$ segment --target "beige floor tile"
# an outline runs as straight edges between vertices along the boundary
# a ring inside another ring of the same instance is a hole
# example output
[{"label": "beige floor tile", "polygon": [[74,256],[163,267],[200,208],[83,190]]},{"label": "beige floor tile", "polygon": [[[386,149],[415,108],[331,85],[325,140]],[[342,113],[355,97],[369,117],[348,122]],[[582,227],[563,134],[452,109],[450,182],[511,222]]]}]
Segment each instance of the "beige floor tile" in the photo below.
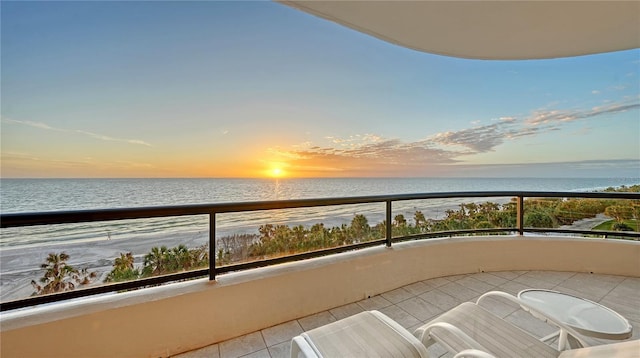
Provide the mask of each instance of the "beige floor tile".
[{"label": "beige floor tile", "polygon": [[240,358],[271,358],[271,357],[268,350],[266,349],[262,349],[262,350],[252,353],[243,356]]},{"label": "beige floor tile", "polygon": [[525,272],[517,271],[496,271],[494,272],[490,272],[490,274],[507,280],[512,280],[518,277],[524,273],[526,273],[526,270]]},{"label": "beige floor tile", "polygon": [[290,358],[291,342],[287,341],[268,348],[268,351],[271,357],[272,358]]},{"label": "beige floor tile", "polygon": [[405,328],[408,329],[417,325],[421,323],[419,319],[411,315],[396,305],[391,305],[393,306],[386,307],[380,310],[380,312],[386,315],[398,323]]},{"label": "beige floor tile", "polygon": [[366,311],[369,310],[379,310],[382,308],[392,305],[393,304],[380,295],[378,295],[367,299],[357,302],[358,305],[362,307],[362,309]]},{"label": "beige floor tile", "polygon": [[523,290],[533,288],[528,285],[521,283],[513,281],[509,281],[497,287],[496,288],[497,291],[502,291],[510,294],[516,296],[519,292]]},{"label": "beige floor tile", "polygon": [[436,278],[420,281],[425,284],[431,289],[439,287],[450,282],[452,282],[443,277],[439,278]]},{"label": "beige floor tile", "polygon": [[452,357],[453,353],[448,352],[446,348],[445,348],[439,344],[436,343],[426,348],[428,352],[430,357],[444,357],[442,358],[448,357]]},{"label": "beige floor tile", "polygon": [[336,321],[336,318],[328,311],[324,311],[319,313],[302,318],[297,320],[304,331],[308,331],[315,328],[331,323]]},{"label": "beige floor tile", "polygon": [[214,344],[209,346],[188,352],[173,356],[171,357],[180,358],[220,358],[219,348],[218,344]]},{"label": "beige floor tile", "polygon": [[415,296],[419,295],[431,289],[431,287],[423,282],[418,282],[402,287],[406,290]]},{"label": "beige floor tile", "polygon": [[640,279],[630,278],[626,278],[616,286],[610,293],[619,295],[624,296],[639,297],[638,293],[640,292]]},{"label": "beige floor tile", "polygon": [[598,302],[601,304],[615,311],[624,317],[628,320],[640,321],[640,305],[630,302],[632,300],[626,300],[622,298],[612,297],[608,296]]},{"label": "beige floor tile", "polygon": [[520,276],[523,277],[534,278],[543,281],[547,282],[554,285],[557,285],[565,281],[576,274],[573,272],[564,272],[542,271],[531,271]]},{"label": "beige floor tile", "polygon": [[260,332],[255,332],[219,343],[220,354],[220,358],[234,358],[241,357],[248,354],[257,352],[261,350],[266,349],[266,345]]},{"label": "beige floor tile", "polygon": [[295,320],[287,322],[269,328],[263,329],[261,332],[267,347],[270,347],[275,345],[286,341],[290,341],[292,337],[296,336],[303,332],[301,325]]},{"label": "beige floor tile", "polygon": [[561,285],[565,287],[573,288],[579,291],[581,290],[577,288],[587,288],[595,290],[599,292],[604,292],[603,296],[616,287],[626,279],[620,276],[600,275],[596,275],[584,273],[576,273],[570,280],[566,280]]},{"label": "beige floor tile", "polygon": [[350,316],[364,311],[364,309],[359,305],[355,303],[353,303],[342,306],[329,310],[330,313],[338,320],[345,318]]},{"label": "beige floor tile", "polygon": [[415,296],[410,292],[409,291],[404,289],[405,288],[398,288],[398,289],[381,294],[382,297],[386,299],[390,302],[394,304],[398,303],[405,300]]},{"label": "beige floor tile", "polygon": [[544,289],[548,289],[550,290],[557,286],[556,284],[546,281],[540,279],[535,277],[528,276],[525,274],[513,279],[512,282],[518,282],[528,287],[526,288]]},{"label": "beige floor tile", "polygon": [[467,274],[461,274],[459,275],[455,275],[447,276],[443,277],[452,282],[454,282],[458,280],[470,276]]},{"label": "beige floor tile", "polygon": [[472,276],[469,276],[456,281],[456,283],[466,287],[477,292],[477,293],[482,294],[492,290],[496,287],[485,282],[478,280]]},{"label": "beige floor tile", "polygon": [[419,297],[413,297],[396,305],[411,315],[424,322],[444,312],[445,311],[432,304],[427,302]]},{"label": "beige floor tile", "polygon": [[419,296],[422,299],[436,306],[442,310],[446,311],[458,305],[464,301],[457,299],[450,295],[442,291],[436,289],[424,293]]},{"label": "beige floor tile", "polygon": [[486,283],[494,287],[501,285],[507,282],[508,280],[499,276],[495,275],[491,273],[479,273],[472,276],[470,276],[478,280]]},{"label": "beige floor tile", "polygon": [[442,291],[448,294],[458,300],[462,301],[466,301],[474,298],[478,296],[478,292],[472,290],[456,282],[451,282],[438,288],[438,290]]},{"label": "beige floor tile", "polygon": [[566,281],[559,285],[552,290],[588,299],[597,302],[601,301],[610,291],[610,289],[599,287],[593,287],[585,286],[575,282]]}]

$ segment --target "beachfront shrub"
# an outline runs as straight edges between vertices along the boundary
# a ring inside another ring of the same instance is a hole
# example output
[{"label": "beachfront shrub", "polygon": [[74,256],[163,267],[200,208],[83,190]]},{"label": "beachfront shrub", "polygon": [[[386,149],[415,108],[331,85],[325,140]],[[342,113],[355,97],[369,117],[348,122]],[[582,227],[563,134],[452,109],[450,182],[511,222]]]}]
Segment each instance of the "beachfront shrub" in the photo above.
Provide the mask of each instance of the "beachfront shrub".
[{"label": "beachfront shrub", "polygon": [[356,214],[351,222],[349,235],[357,242],[361,239],[365,238],[369,235],[371,231],[371,227],[369,225],[368,220],[364,215],[360,214]]},{"label": "beachfront shrub", "polygon": [[43,276],[38,282],[32,279],[31,283],[35,290],[34,295],[48,294],[67,291],[75,289],[76,285],[80,286],[89,284],[98,275],[94,272],[89,272],[86,268],[78,270],[66,262],[71,258],[68,254],[63,252],[58,254],[50,253],[45,260],[41,267],[45,272]]},{"label": "beachfront shrub", "polygon": [[634,218],[634,208],[630,205],[614,205],[606,208],[604,212],[607,216],[614,218],[618,223],[622,223],[624,220]]},{"label": "beachfront shrub", "polygon": [[134,280],[140,278],[141,274],[139,269],[134,268],[134,258],[131,252],[125,253],[127,254],[120,253],[120,257],[115,259],[112,271],[108,274],[104,281],[107,282],[120,282]]},{"label": "beachfront shrub", "polygon": [[416,211],[414,215],[414,217],[415,227],[420,228],[425,228],[427,224],[427,221],[424,215],[421,211]]},{"label": "beachfront shrub", "polygon": [[611,226],[612,230],[617,231],[634,231],[634,228],[633,228],[625,223],[623,222],[616,222]]},{"label": "beachfront shrub", "polygon": [[606,192],[640,192],[640,184],[636,184],[634,185],[629,186],[621,185],[622,186],[616,188],[612,187],[609,187],[604,190]]},{"label": "beachfront shrub", "polygon": [[404,216],[405,215],[399,214],[394,217],[394,225],[400,227],[406,226],[407,224],[407,222]]},{"label": "beachfront shrub", "polygon": [[208,248],[206,245],[192,249],[188,249],[184,244],[170,249],[165,246],[157,247],[153,247],[149,253],[144,256],[144,261],[142,271],[142,277],[154,276],[196,269],[208,266],[209,261]]},{"label": "beachfront shrub", "polygon": [[554,221],[550,214],[544,210],[538,210],[529,212],[524,215],[524,227],[545,228],[550,228],[554,227]]}]

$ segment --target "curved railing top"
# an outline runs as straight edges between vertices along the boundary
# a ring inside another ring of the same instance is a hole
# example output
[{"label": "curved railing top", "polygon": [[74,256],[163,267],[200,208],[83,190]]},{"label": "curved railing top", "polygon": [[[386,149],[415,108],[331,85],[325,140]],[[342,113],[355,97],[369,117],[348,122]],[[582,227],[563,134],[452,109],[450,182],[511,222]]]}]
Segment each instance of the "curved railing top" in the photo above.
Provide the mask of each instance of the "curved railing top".
[{"label": "curved railing top", "polygon": [[399,201],[448,198],[503,197],[588,198],[631,199],[640,200],[640,193],[612,192],[555,192],[533,191],[471,191],[467,192],[446,192],[366,196],[335,198],[299,199],[274,201],[232,202],[170,206],[82,210],[0,214],[0,228],[96,221],[103,221],[173,216],[196,215],[206,214],[298,208],[337,205],[360,204],[393,201]]}]

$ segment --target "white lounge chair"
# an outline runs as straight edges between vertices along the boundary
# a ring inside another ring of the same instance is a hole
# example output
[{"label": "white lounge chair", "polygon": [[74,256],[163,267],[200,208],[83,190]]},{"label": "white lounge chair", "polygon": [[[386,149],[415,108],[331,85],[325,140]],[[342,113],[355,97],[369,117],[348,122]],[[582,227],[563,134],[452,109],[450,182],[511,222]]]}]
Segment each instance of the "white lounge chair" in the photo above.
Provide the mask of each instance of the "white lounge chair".
[{"label": "white lounge chair", "polygon": [[[437,342],[459,357],[474,357],[478,358],[501,357],[561,357],[561,358],[614,356],[619,357],[640,357],[640,340],[562,351],[558,350],[474,303],[466,302],[454,308],[416,330],[413,335],[393,320],[378,311],[366,311],[306,332],[293,338],[291,344],[291,358],[306,357],[429,357],[427,347]],[[577,332],[561,323],[556,323],[561,329],[566,329],[574,347],[584,345]],[[522,303],[516,298],[509,295],[518,304]]]}]

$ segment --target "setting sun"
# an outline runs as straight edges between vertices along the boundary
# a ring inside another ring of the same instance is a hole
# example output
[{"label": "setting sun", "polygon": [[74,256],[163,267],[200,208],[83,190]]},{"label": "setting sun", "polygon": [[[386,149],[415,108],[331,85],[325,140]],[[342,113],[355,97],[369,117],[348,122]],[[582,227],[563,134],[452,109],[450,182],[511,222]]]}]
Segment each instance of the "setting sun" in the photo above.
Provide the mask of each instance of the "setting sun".
[{"label": "setting sun", "polygon": [[275,177],[281,177],[285,175],[285,173],[283,169],[279,167],[274,167],[276,168],[272,168],[270,172],[270,176]]}]

